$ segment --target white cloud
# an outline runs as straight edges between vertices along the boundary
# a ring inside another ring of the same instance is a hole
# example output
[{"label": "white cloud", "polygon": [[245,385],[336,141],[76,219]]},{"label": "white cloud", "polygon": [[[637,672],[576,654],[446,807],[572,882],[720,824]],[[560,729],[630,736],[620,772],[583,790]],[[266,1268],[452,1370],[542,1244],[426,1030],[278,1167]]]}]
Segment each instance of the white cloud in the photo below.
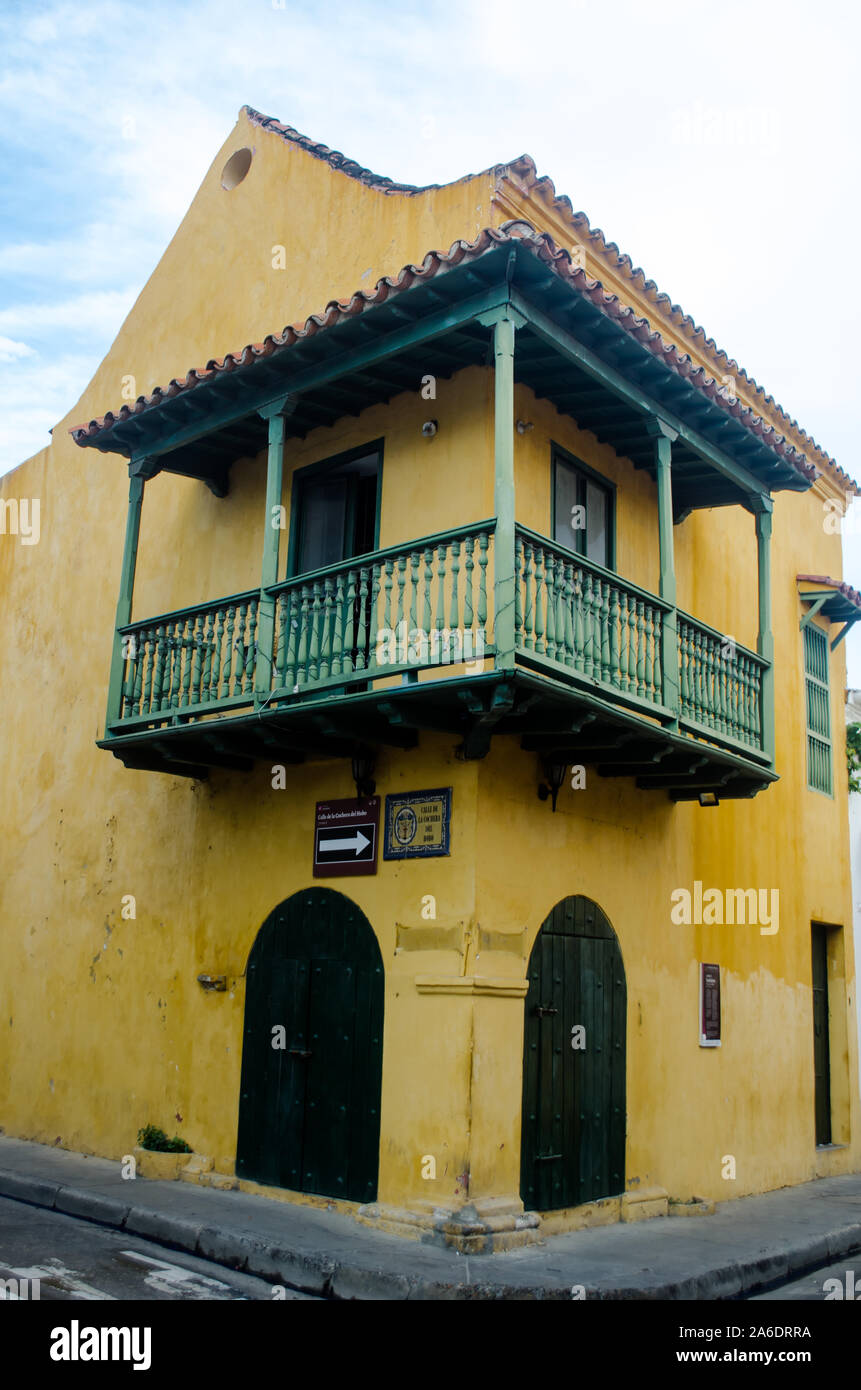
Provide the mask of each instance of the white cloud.
[{"label": "white cloud", "polygon": [[22,358],[36,355],[35,350],[26,343],[0,336],[0,363],[7,363],[16,361]]},{"label": "white cloud", "polygon": [[31,337],[35,334],[49,335],[61,329],[72,329],[82,336],[88,334],[109,335],[109,341],[116,335],[136,296],[136,290],[118,289],[78,295],[56,302],[24,303],[0,311],[0,332],[13,332],[28,331]]}]

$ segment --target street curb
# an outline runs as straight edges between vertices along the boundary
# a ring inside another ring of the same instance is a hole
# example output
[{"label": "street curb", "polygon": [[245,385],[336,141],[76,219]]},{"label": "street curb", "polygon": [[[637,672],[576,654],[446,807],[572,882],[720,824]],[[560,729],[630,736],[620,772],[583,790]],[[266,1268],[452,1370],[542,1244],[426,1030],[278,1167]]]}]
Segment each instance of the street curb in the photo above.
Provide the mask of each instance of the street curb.
[{"label": "street curb", "polygon": [[[129,1233],[291,1289],[337,1301],[571,1301],[569,1288],[481,1282],[446,1282],[343,1263],[320,1252],[300,1252],[253,1237],[127,1203],[85,1189],[29,1178],[0,1169],[0,1195]],[[618,1286],[614,1288],[584,1286],[585,1301],[643,1301],[726,1300],[772,1286],[861,1250],[861,1223],[854,1223],[775,1253],[716,1266],[690,1278],[657,1285],[650,1288]]]}]

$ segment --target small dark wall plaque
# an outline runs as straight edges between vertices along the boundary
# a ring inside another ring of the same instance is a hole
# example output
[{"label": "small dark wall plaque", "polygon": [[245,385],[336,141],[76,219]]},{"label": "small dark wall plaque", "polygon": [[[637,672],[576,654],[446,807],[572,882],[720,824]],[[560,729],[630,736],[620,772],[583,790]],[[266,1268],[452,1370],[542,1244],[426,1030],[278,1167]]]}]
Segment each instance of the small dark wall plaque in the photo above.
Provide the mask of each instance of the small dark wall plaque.
[{"label": "small dark wall plaque", "polygon": [[450,855],[451,788],[422,791],[386,796],[384,839],[384,856],[385,860],[445,856]]},{"label": "small dark wall plaque", "polygon": [[721,1040],[720,966],[716,964],[700,964],[700,988],[699,992],[700,1032],[699,1044],[703,1047],[720,1047]]},{"label": "small dark wall plaque", "polygon": [[313,877],[331,877],[376,874],[380,801],[379,797],[336,800],[316,803]]}]

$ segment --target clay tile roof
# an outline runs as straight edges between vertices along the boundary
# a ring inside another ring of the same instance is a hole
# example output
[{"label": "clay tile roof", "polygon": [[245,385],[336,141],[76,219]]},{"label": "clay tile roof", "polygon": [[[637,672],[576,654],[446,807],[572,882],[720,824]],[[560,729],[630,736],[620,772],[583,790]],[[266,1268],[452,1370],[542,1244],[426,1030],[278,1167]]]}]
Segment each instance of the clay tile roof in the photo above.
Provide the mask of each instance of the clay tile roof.
[{"label": "clay tile roof", "polygon": [[[498,181],[513,174],[524,189],[550,204],[565,217],[584,239],[591,241],[596,254],[603,258],[657,309],[671,319],[683,337],[714,362],[717,376],[730,375],[744,383],[746,388],[759,399],[761,412],[775,416],[787,431],[798,436],[804,452],[823,470],[832,474],[841,487],[860,492],[853,480],[836,462],[755,379],[708,336],[702,327],[651,280],[599,229],[592,229],[587,214],[575,210],[567,195],[557,193],[553,180],[548,176],[538,176],[536,163],[527,153],[506,164],[498,165],[482,172],[494,175]],[[441,187],[437,184],[418,186],[400,183],[376,174],[340,153],[301,134],[293,128],[246,105],[243,110],[251,122],[278,135],[344,174],[381,193],[411,196]]]},{"label": "clay tile roof", "polygon": [[473,241],[456,240],[447,251],[430,250],[419,265],[407,264],[395,277],[382,277],[372,290],[358,290],[346,301],[333,300],[320,312],[223,357],[210,359],[203,368],[197,368],[127,405],[69,430],[79,446],[125,421],[218,376],[278,354],[348,318],[363,314],[367,309],[450,270],[465,261],[477,259],[497,246],[514,242],[526,248],[564,282],[594,305],[646,348],[668,368],[694,385],[698,390],[751,431],[812,483],[817,469],[788,438],[735,397],[728,397],[722,384],[692,362],[690,356],[665,339],[614,294],[605,291],[601,283],[573,264],[568,252],[558,247],[548,233],[539,233],[526,221],[511,221],[499,228],[485,227]]},{"label": "clay tile roof", "polygon": [[745,383],[746,387],[760,399],[763,410],[772,413],[803,441],[804,450],[826,471],[832,470],[842,486],[860,492],[854,481],[836,462],[735,359],[730,357],[692,318],[636,266],[628,255],[621,252],[615,242],[608,242],[602,230],[592,228],[586,213],[574,210],[571,200],[565,194],[557,194],[553,181],[547,176],[538,176],[535,163],[529,155],[523,155],[508,167],[528,191],[536,193],[564,215],[584,238],[592,242],[596,254],[604,258],[659,310],[671,318],[685,338],[714,360],[719,375],[731,375]]},{"label": "clay tile roof", "polygon": [[815,583],[831,588],[861,611],[861,594],[847,583],[824,575],[804,574],[797,574],[797,583]]}]

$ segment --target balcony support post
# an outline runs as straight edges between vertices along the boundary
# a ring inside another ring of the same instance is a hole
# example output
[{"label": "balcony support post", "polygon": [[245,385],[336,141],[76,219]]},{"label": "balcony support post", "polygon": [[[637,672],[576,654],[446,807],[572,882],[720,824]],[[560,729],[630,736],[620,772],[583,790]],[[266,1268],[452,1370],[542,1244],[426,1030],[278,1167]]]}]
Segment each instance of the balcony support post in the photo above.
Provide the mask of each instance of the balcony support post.
[{"label": "balcony support post", "polygon": [[677,432],[659,418],[655,417],[650,421],[650,430],[655,440],[655,460],[658,507],[660,568],[660,596],[672,605],[671,611],[664,614],[662,622],[661,661],[663,684],[663,703],[674,712],[674,718],[666,726],[672,730],[678,729],[679,721],[680,691],[676,584],[674,550],[671,466],[672,444],[678,437]]},{"label": "balcony support post", "polygon": [[763,495],[755,499],[755,517],[758,559],[758,621],[757,652],[770,663],[763,673],[760,693],[762,750],[768,757],[770,766],[774,766],[775,740],[774,688],[774,640],[772,631],[770,546],[772,531],[773,502],[771,498]]},{"label": "balcony support post", "polygon": [[255,702],[258,706],[271,692],[274,652],[276,601],[268,591],[278,580],[278,572],[282,515],[282,495],[285,431],[285,421],[295,407],[295,400],[283,396],[261,408],[259,414],[268,421],[268,452],[266,494],[261,576],[261,589],[258,612],[257,646],[254,683]]},{"label": "balcony support post", "polygon": [[142,506],[145,482],[160,470],[155,460],[144,458],[129,464],[129,496],[121,574],[116,613],[115,630],[108,691],[106,737],[109,736],[111,724],[122,717],[123,680],[126,658],[130,655],[119,629],[130,623],[131,617]]},{"label": "balcony support post", "polygon": [[494,422],[494,507],[496,518],[494,542],[494,637],[496,669],[501,672],[513,672],[515,667],[515,491],[514,468],[514,352],[515,330],[525,322],[524,317],[507,305],[479,316],[480,323],[493,328],[495,413]]}]

